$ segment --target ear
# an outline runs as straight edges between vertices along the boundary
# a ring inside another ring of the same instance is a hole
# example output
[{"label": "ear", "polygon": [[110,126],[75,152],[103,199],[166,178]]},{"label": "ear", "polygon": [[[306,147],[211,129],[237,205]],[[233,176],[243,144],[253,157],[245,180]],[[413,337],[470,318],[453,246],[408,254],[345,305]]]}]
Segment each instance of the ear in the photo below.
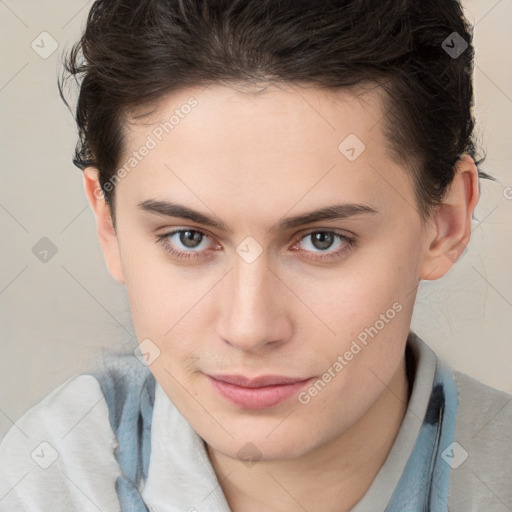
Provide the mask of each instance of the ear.
[{"label": "ear", "polygon": [[95,214],[97,225],[97,232],[109,272],[119,283],[125,283],[123,276],[118,239],[113,223],[109,206],[105,203],[103,192],[100,185],[98,177],[98,169],[92,167],[88,167],[83,170],[84,176],[84,188],[91,207]]},{"label": "ear", "polygon": [[479,198],[478,171],[473,159],[465,153],[458,161],[455,166],[455,176],[430,224],[434,226],[433,233],[422,262],[420,279],[429,280],[434,280],[443,276],[449,271],[468,245],[471,234],[471,222],[474,210]]}]

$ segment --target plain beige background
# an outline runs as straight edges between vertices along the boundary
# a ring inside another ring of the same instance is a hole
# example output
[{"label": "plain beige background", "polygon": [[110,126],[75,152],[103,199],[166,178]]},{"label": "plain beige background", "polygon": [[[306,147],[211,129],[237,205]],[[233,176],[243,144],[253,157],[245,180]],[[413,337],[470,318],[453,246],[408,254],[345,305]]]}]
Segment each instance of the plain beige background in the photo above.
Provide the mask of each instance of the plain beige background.
[{"label": "plain beige background", "polygon": [[[72,165],[71,158],[76,139],[74,120],[59,98],[56,83],[62,51],[78,38],[92,3],[72,0],[0,0],[0,170],[1,174],[0,203],[1,240],[0,289],[1,354],[0,359],[0,438],[25,411],[67,378],[90,367],[103,346],[118,350],[136,343],[123,286],[116,283],[107,272],[96,236],[94,216],[85,197],[81,171]],[[488,156],[482,168],[498,178],[497,183],[482,181],[482,196],[476,211],[472,239],[468,250],[448,275],[438,281],[421,283],[412,327],[436,352],[454,367],[492,386],[512,393],[512,120],[512,0],[465,0],[464,4],[470,22],[475,23],[476,67],[475,71],[476,111],[480,141]],[[34,254],[33,247],[44,237],[49,238],[58,251],[43,264]],[[58,44],[57,50],[48,56],[53,44]]]}]

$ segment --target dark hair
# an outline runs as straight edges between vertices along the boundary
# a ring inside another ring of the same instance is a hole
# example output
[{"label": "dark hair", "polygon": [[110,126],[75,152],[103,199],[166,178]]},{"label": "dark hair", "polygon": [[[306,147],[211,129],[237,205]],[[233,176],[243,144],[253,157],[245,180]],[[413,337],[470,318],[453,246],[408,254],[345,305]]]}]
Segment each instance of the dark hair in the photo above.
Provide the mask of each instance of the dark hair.
[{"label": "dark hair", "polygon": [[[385,132],[396,160],[409,168],[412,174],[419,213],[426,220],[440,201],[454,178],[454,165],[463,153],[468,153],[479,166],[475,153],[472,74],[473,60],[472,32],[458,0],[97,0],[91,8],[83,35],[66,56],[63,72],[59,79],[59,89],[62,99],[65,80],[72,75],[81,85],[75,114],[80,136],[72,162],[81,169],[91,165],[99,169],[99,182],[114,219],[114,191],[104,186],[116,172],[123,149],[122,127],[128,112],[151,104],[170,92],[190,86],[219,84],[296,83],[332,90],[374,83],[385,90]],[[462,49],[468,47],[458,55],[449,52],[450,48]],[[479,178],[494,178],[479,170]]]}]

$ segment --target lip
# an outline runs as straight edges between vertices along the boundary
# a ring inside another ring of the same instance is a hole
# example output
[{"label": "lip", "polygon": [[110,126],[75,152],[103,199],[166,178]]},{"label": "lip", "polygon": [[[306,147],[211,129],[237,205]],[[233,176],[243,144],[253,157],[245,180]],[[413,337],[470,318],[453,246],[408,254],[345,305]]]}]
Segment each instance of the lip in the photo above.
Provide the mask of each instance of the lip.
[{"label": "lip", "polygon": [[270,408],[283,402],[294,396],[314,378],[289,377],[273,375],[266,375],[253,378],[248,378],[241,375],[206,375],[211,383],[214,390],[229,402],[241,408],[254,410]]}]

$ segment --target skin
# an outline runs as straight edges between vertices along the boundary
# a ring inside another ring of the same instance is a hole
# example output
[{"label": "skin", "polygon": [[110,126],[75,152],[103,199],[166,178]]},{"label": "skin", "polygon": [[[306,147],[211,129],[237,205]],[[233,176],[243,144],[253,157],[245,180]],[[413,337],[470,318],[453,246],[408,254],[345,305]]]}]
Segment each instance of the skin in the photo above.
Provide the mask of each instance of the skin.
[{"label": "skin", "polygon": [[[116,187],[116,230],[104,200],[98,196],[97,170],[91,167],[84,170],[85,190],[97,220],[98,234],[110,273],[126,287],[138,340],[149,339],[161,352],[149,367],[168,396],[202,438],[229,505],[234,512],[315,510],[321,512],[348,511],[363,497],[387,457],[403,419],[408,399],[404,352],[419,280],[442,278],[455,262],[452,249],[460,254],[470,238],[472,213],[478,200],[477,168],[467,154],[457,162],[454,182],[431,220],[421,222],[407,168],[394,161],[383,133],[383,103],[378,89],[356,96],[345,91],[328,92],[289,84],[257,92],[219,85],[183,90],[166,96],[148,116],[126,123],[124,163],[158,124],[193,96],[199,103]],[[246,410],[227,402],[213,390],[205,374],[281,375],[305,378],[321,377],[362,331],[375,323],[396,302],[403,307],[325,387],[305,405],[294,398],[264,410]],[[340,202],[370,205],[379,212],[344,219],[317,221],[284,231],[266,232],[284,218]],[[195,221],[143,212],[137,205],[146,199],[171,200],[220,219],[234,230],[227,233]],[[178,234],[169,240],[177,251],[196,252],[197,259],[176,259],[155,242],[157,236],[179,228],[198,229],[207,235],[194,246],[186,246]],[[358,243],[339,257],[314,260],[315,256],[333,254],[347,243],[335,237],[330,246],[315,244],[310,228],[355,237]],[[348,134],[355,134],[367,147],[355,161],[349,161],[337,148]],[[250,264],[235,250],[249,236],[256,240],[263,252]],[[251,442],[262,458],[252,465],[239,460],[239,450]]]}]

